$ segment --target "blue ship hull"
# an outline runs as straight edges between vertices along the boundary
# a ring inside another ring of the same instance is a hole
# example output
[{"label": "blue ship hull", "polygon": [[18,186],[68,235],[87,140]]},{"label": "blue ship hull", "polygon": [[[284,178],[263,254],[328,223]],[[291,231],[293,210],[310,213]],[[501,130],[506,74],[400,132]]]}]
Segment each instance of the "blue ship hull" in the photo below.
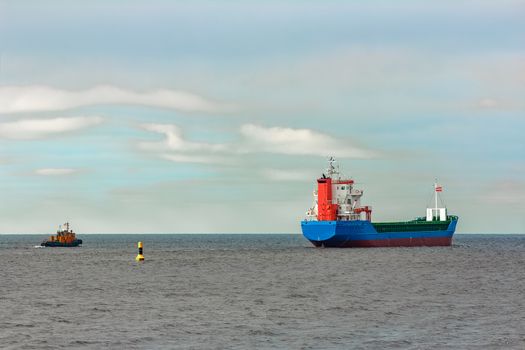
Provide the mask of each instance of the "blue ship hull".
[{"label": "blue ship hull", "polygon": [[318,247],[389,247],[416,246],[450,246],[457,223],[457,216],[453,219],[444,223],[428,223],[417,221],[402,223],[387,223],[373,224],[369,221],[355,220],[357,221],[301,221],[302,234],[314,245]]}]

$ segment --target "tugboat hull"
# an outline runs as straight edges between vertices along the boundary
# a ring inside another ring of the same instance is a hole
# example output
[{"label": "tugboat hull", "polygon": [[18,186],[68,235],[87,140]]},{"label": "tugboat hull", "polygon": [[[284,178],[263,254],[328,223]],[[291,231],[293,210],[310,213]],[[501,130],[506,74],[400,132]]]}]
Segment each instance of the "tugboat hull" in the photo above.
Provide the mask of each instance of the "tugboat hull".
[{"label": "tugboat hull", "polygon": [[82,240],[80,239],[76,239],[69,243],[64,243],[56,241],[46,241],[42,243],[41,242],[41,246],[48,247],[76,247],[82,244]]}]

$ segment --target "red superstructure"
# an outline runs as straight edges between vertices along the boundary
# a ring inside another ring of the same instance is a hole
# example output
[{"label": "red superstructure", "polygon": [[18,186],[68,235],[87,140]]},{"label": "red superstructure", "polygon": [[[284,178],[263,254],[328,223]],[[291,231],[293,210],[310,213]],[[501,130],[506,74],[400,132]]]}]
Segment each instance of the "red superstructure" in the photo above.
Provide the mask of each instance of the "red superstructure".
[{"label": "red superstructure", "polygon": [[318,184],[318,212],[317,219],[320,221],[333,221],[337,219],[337,211],[338,205],[332,203],[332,178],[320,178],[317,180]]},{"label": "red superstructure", "polygon": [[363,191],[354,187],[355,183],[353,179],[346,177],[342,177],[339,172],[339,169],[334,166],[335,158],[329,158],[329,166],[325,173],[321,177],[317,179],[317,190],[314,194],[315,202],[314,206],[309,210],[307,214],[310,220],[325,221],[340,221],[363,220],[371,221],[372,208],[369,206],[362,206],[360,201]]}]

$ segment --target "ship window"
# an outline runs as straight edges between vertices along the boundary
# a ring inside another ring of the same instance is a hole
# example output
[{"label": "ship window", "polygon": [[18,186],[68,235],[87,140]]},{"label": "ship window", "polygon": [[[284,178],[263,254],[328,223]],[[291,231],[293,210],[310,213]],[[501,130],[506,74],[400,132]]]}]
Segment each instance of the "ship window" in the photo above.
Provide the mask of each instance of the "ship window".
[{"label": "ship window", "polygon": [[341,189],[344,190],[345,190],[345,186],[342,186]]}]

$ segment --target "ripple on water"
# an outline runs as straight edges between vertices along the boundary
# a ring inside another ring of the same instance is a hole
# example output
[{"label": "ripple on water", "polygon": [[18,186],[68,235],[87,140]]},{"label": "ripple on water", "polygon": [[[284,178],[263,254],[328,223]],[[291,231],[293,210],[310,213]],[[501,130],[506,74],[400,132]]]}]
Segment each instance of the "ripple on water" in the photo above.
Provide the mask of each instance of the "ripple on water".
[{"label": "ripple on water", "polygon": [[[525,236],[476,236],[458,235],[452,248],[348,249],[314,249],[298,235],[160,235],[143,236],[127,235],[85,235],[83,248],[75,249],[32,249],[43,238],[39,236],[0,236],[0,257],[2,264],[0,339],[4,347],[33,349],[50,348],[84,349],[90,348],[162,349],[167,348],[324,348],[390,348],[409,349],[432,348],[485,348],[525,349],[525,298],[521,295],[525,287]],[[146,264],[134,263],[137,239],[145,242]]]}]

